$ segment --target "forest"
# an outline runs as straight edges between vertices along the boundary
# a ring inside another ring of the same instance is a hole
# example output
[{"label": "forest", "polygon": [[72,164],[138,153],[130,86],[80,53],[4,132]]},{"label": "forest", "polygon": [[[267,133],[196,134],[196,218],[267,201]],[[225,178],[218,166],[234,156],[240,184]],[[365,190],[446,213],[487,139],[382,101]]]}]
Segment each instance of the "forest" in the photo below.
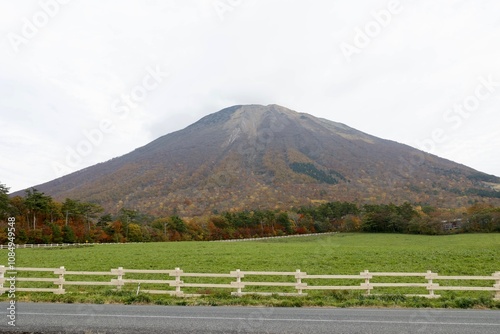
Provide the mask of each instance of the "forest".
[{"label": "forest", "polygon": [[57,202],[51,197],[33,188],[26,190],[24,196],[8,197],[8,187],[0,183],[0,244],[6,244],[8,240],[8,217],[16,217],[16,243],[40,244],[47,243],[106,243],[205,240],[214,240],[248,238],[312,233],[339,232],[405,233],[434,235],[443,234],[477,232],[500,232],[500,208],[489,204],[479,203],[470,206],[453,209],[438,208],[420,203],[386,204],[360,204],[335,201],[322,203],[312,206],[293,208],[286,211],[253,209],[237,211],[215,212],[209,215],[196,217],[180,217],[176,215],[165,217],[155,217],[138,211],[133,208],[122,208],[115,214],[107,213],[100,205],[67,198],[64,202]]}]

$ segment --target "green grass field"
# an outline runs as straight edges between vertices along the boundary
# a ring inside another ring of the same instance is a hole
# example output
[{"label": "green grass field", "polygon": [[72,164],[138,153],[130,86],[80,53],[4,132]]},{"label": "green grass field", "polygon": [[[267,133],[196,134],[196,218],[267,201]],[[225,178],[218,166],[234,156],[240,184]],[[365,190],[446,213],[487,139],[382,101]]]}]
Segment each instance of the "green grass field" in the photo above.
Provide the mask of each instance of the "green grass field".
[{"label": "green grass field", "polygon": [[[442,236],[399,235],[387,234],[338,234],[329,236],[290,238],[258,241],[236,242],[181,242],[159,243],[102,245],[73,248],[39,249],[17,249],[15,264],[19,267],[40,267],[57,268],[63,265],[67,270],[108,271],[112,268],[123,267],[127,269],[173,269],[178,266],[186,272],[228,273],[237,269],[248,271],[305,271],[309,274],[357,274],[366,269],[372,272],[424,272],[428,270],[444,275],[489,275],[500,270],[500,234],[467,234]],[[471,293],[443,292],[441,300],[423,300],[407,297],[367,297],[358,292],[335,291],[314,293],[309,297],[294,298],[286,297],[239,298],[216,292],[214,296],[198,298],[195,302],[172,297],[126,295],[127,291],[113,293],[108,291],[105,297],[90,293],[86,296],[81,289],[78,295],[69,294],[58,296],[47,294],[21,294],[25,299],[62,301],[131,302],[176,303],[240,304],[301,305],[324,305],[339,306],[386,305],[452,307],[463,307],[463,298],[468,298],[464,307],[481,306],[488,307],[500,307],[500,303],[490,300],[492,293],[475,292]],[[7,252],[3,249],[0,253],[0,264],[6,264]]]}]

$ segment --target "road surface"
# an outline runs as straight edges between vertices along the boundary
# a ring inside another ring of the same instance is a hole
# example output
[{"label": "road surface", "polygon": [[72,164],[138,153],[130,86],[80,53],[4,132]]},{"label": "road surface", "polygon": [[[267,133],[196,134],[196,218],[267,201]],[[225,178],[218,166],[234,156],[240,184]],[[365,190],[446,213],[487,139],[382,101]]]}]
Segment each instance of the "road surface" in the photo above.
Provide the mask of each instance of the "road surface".
[{"label": "road surface", "polygon": [[0,303],[0,333],[7,333],[107,333],[281,333],[382,333],[386,334],[395,333],[491,333],[500,334],[500,311],[484,310],[401,309],[378,309],[356,308],[345,309],[331,308],[277,308],[243,307],[130,306],[122,305],[55,304],[45,303],[16,303],[16,327],[8,325],[8,303]]}]

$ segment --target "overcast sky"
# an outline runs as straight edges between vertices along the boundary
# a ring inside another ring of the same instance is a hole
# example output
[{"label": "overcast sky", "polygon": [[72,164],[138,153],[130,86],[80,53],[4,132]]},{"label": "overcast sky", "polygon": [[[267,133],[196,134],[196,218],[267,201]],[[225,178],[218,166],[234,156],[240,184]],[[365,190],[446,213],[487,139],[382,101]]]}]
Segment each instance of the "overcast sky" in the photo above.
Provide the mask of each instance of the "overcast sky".
[{"label": "overcast sky", "polygon": [[445,1],[425,0],[378,1],[372,0],[327,0],[297,1],[259,0],[62,0],[20,1],[0,0],[0,181],[15,191],[49,181],[63,175],[127,153],[163,135],[183,128],[206,115],[235,104],[276,104],[345,124],[370,134],[410,145],[500,177],[500,2],[496,0]]}]

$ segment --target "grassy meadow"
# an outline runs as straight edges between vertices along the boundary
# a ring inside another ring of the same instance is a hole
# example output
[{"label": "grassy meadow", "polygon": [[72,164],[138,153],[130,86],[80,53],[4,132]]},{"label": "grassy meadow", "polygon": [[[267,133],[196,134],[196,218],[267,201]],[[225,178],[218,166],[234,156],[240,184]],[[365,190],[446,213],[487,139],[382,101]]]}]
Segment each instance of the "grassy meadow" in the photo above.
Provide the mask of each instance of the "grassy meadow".
[{"label": "grassy meadow", "polygon": [[[358,274],[366,269],[372,272],[424,272],[428,270],[444,275],[489,275],[500,270],[500,234],[467,234],[440,236],[432,236],[388,234],[362,234],[356,233],[240,242],[181,242],[99,245],[74,248],[32,249],[18,249],[16,253],[16,266],[21,267],[38,267],[57,268],[63,265],[67,270],[96,271],[108,271],[112,268],[123,267],[127,269],[172,269],[179,267],[186,272],[228,273],[237,269],[248,271],[293,271],[299,269],[310,274]],[[492,301],[492,292],[458,292],[438,291],[444,297],[434,300],[401,296],[397,291],[385,296],[363,296],[363,291],[309,291],[308,297],[259,297],[255,296],[231,297],[229,291],[209,290],[210,296],[194,298],[181,298],[159,295],[134,294],[135,287],[131,286],[123,291],[113,291],[108,287],[68,287],[66,295],[55,295],[48,293],[18,293],[19,300],[68,302],[185,304],[202,305],[232,305],[317,306],[373,306],[478,307],[500,308],[500,302]],[[273,280],[293,282],[293,278],[267,277],[252,278],[252,280]],[[7,264],[7,250],[0,250],[0,264]],[[308,280],[309,285],[327,285],[327,280]],[[492,281],[482,282],[471,282],[466,284],[491,286]],[[464,285],[464,283],[439,281],[440,285]],[[185,277],[184,281],[199,282],[208,280]],[[214,283],[227,283],[228,279],[213,279]],[[267,287],[252,287],[254,291],[266,291]],[[341,283],[360,284],[359,280]],[[402,282],[409,282],[414,278],[403,278]],[[416,292],[425,294],[427,290],[423,289]],[[377,282],[385,282],[383,278],[377,278]],[[110,276],[101,278],[109,281]],[[6,300],[4,294],[0,300]],[[125,278],[133,278],[127,274]]]}]

